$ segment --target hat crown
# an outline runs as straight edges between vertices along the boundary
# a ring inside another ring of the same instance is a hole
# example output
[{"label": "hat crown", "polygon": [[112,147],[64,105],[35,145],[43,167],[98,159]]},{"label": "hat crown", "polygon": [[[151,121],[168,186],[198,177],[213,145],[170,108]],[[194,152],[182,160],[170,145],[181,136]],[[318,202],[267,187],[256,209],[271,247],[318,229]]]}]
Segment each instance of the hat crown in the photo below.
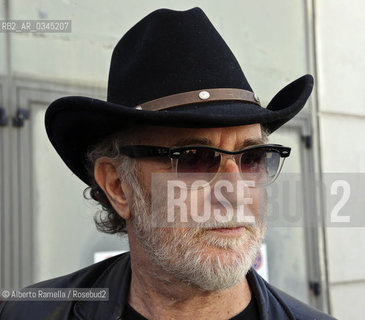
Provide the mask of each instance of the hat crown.
[{"label": "hat crown", "polygon": [[236,59],[228,46],[216,30],[208,18],[200,8],[195,8],[185,11],[177,11],[165,9],[156,10],[141,20],[126,33],[118,43],[113,52],[110,68],[107,101],[126,106],[133,107],[145,102],[173,94],[209,88],[237,88],[252,91]]}]

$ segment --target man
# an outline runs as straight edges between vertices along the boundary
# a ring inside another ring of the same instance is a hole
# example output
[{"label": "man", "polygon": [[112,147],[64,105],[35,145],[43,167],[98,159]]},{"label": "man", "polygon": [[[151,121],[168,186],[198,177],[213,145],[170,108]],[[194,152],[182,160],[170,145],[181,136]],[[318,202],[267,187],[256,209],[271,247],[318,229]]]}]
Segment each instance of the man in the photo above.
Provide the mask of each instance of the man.
[{"label": "man", "polygon": [[[104,261],[71,274],[34,285],[45,288],[109,288],[109,301],[6,302],[0,312],[2,319],[331,319],[267,284],[251,267],[263,239],[265,228],[265,186],[274,181],[280,170],[283,159],[290,155],[290,147],[265,144],[267,136],[300,111],[312,91],[313,79],[310,75],[303,76],[287,86],[276,95],[266,108],[261,107],[259,100],[253,92],[233,54],[199,7],[186,11],[157,10],[140,21],[121,39],[114,50],[110,69],[107,102],[85,97],[64,97],[52,103],[46,113],[46,127],[50,140],[68,167],[81,179],[89,185],[91,197],[100,202],[107,214],[96,219],[98,229],[111,233],[128,232],[130,252]],[[178,194],[171,194],[177,188]]]}]

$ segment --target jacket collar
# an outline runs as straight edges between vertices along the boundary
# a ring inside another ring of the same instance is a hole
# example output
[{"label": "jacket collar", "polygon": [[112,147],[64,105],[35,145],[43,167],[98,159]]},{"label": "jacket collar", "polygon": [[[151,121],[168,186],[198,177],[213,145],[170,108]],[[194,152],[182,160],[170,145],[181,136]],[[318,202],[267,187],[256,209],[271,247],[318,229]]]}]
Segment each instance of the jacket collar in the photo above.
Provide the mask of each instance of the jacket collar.
[{"label": "jacket collar", "polygon": [[260,277],[258,275],[252,267],[247,274],[246,277],[253,295],[255,296],[257,303],[259,312],[259,316],[260,320],[265,320],[269,319],[268,314],[268,296],[263,282],[264,280]]},{"label": "jacket collar", "polygon": [[92,301],[79,301],[75,304],[74,309],[75,314],[80,319],[93,319],[97,320],[114,319],[121,319],[121,315],[123,312],[125,304],[128,300],[128,297],[131,279],[130,253],[128,252],[121,255],[109,265],[96,281],[93,283],[92,288],[109,288],[109,301],[100,301],[96,302]]}]

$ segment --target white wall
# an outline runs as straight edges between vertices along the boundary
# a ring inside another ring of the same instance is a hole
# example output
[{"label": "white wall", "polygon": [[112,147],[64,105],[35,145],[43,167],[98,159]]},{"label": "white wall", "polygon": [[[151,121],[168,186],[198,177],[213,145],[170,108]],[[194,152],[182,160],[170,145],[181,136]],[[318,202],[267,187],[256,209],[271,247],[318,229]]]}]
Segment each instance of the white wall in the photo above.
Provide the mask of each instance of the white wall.
[{"label": "white wall", "polygon": [[[365,3],[360,0],[353,0],[349,2],[337,0],[321,0],[316,2],[317,52],[319,105],[318,116],[319,120],[321,155],[321,163],[323,172],[352,172],[365,173],[365,110],[364,101],[365,97],[364,82],[365,58],[364,54],[365,46]],[[365,228],[353,228],[328,228],[326,236],[328,255],[330,301],[333,315],[341,319],[359,320],[364,318],[365,307],[363,300],[365,289]]]},{"label": "white wall", "polygon": [[269,100],[283,85],[300,76],[306,71],[306,63],[304,7],[302,0],[255,1],[230,0],[228,5],[223,1],[201,0],[197,1],[145,0],[128,1],[112,0],[102,2],[94,0],[84,1],[72,1],[12,0],[11,5],[11,19],[72,19],[72,32],[55,34],[50,33],[38,34],[21,33],[12,36],[12,70],[15,75],[66,82],[89,84],[106,87],[107,77],[112,49],[123,34],[140,19],[155,9],[166,7],[178,10],[183,10],[198,6],[202,8],[228,43],[240,62],[252,86],[258,93],[263,101]]},{"label": "white wall", "polygon": [[[0,57],[2,57],[0,60],[0,75],[5,75],[7,71],[6,68],[6,37],[5,33],[0,33]],[[0,3],[0,19],[5,19],[5,2],[3,1],[1,2]]]}]

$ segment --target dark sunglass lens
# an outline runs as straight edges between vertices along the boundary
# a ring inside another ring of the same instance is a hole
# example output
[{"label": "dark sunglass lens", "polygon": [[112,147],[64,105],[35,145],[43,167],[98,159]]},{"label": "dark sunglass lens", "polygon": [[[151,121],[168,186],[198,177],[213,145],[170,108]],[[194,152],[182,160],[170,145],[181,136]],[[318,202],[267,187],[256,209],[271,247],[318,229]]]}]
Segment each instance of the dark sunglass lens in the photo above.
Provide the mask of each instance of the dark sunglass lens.
[{"label": "dark sunglass lens", "polygon": [[245,179],[255,181],[256,184],[263,184],[270,183],[275,176],[279,167],[280,163],[280,156],[278,152],[274,150],[267,149],[261,148],[263,149],[258,149],[248,150],[243,153],[241,159],[241,168],[243,175]]},{"label": "dark sunglass lens", "polygon": [[263,150],[248,150],[242,154],[241,161],[241,168],[244,173],[255,173],[260,172],[264,170],[265,162],[265,158],[266,152]]},{"label": "dark sunglass lens", "polygon": [[217,172],[220,164],[220,157],[219,153],[215,152],[214,150],[206,149],[190,149],[185,151],[184,151],[178,160],[177,167],[177,171],[180,173],[192,173],[196,172],[203,173],[210,173]]},{"label": "dark sunglass lens", "polygon": [[272,180],[276,175],[280,167],[280,163],[281,159],[279,152],[274,150],[269,150],[271,151],[266,151],[266,168],[269,179]]}]

